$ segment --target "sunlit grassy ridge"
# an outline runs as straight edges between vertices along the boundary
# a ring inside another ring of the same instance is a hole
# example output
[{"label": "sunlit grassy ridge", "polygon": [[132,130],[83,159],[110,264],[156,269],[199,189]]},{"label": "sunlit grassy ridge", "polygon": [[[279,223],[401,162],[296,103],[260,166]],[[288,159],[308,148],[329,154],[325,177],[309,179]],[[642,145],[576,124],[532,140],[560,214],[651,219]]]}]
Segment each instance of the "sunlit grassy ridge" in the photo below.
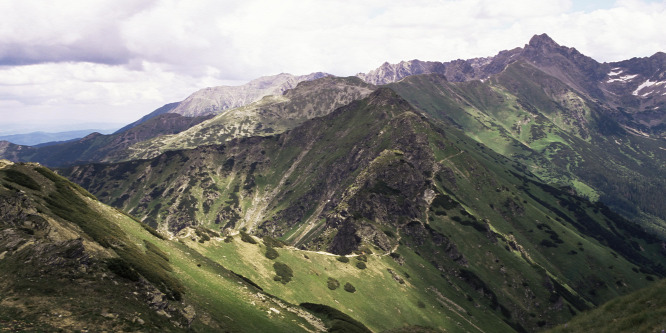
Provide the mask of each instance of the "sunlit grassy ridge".
[{"label": "sunlit grassy ridge", "polygon": [[[265,257],[265,245],[260,241],[256,244],[245,243],[237,236],[231,242],[217,240],[201,243],[195,240],[185,239],[186,244],[209,258],[250,279],[268,292],[295,304],[308,302],[328,305],[340,310],[364,324],[375,332],[397,327],[419,325],[447,331],[488,331],[502,322],[494,314],[479,310],[447,284],[441,282],[438,271],[417,256],[410,258],[409,265],[400,265],[390,256],[379,254],[366,254],[367,262],[365,270],[355,266],[359,262],[358,255],[350,256],[347,263],[341,262],[336,255],[298,250],[292,247],[276,248],[279,256],[272,260]],[[284,263],[293,269],[293,279],[285,284],[273,280],[276,273],[272,266],[275,262]],[[337,280],[341,286],[331,291],[328,285],[329,278]],[[353,293],[346,291],[342,286],[349,283],[356,289]]]}]

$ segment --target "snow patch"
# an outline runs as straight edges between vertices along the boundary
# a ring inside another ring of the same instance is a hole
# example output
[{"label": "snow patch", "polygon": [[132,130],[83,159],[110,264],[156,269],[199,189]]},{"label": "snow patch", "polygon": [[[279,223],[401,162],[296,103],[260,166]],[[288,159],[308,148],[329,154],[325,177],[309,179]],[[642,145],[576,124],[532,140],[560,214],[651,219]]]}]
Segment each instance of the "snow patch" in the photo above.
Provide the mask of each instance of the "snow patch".
[{"label": "snow patch", "polygon": [[639,76],[636,74],[634,75],[627,75],[617,78],[610,78],[605,82],[610,83],[620,81],[625,82],[629,81],[633,79],[637,76]]},{"label": "snow patch", "polygon": [[[654,81],[656,82],[650,81],[649,79],[637,87],[637,89],[632,92],[632,95],[637,96],[639,95],[638,92],[643,89],[654,85],[659,82]],[[642,96],[643,96],[650,93],[645,93],[647,94],[641,95]]]},{"label": "snow patch", "polygon": [[624,71],[620,68],[613,68],[608,74],[608,76],[615,76],[620,74]]}]

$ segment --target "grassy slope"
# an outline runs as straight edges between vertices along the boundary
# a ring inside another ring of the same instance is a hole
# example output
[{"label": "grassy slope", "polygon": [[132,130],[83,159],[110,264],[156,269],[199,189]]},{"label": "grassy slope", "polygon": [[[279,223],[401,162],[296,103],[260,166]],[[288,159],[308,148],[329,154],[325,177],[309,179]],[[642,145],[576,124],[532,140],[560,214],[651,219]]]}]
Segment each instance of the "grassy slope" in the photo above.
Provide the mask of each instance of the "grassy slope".
[{"label": "grassy slope", "polygon": [[[454,286],[442,284],[438,271],[417,256],[410,258],[405,265],[400,265],[389,256],[378,254],[367,255],[367,268],[361,270],[355,266],[359,261],[356,256],[350,256],[348,264],[339,261],[337,256],[292,248],[276,248],[280,256],[272,261],[264,256],[266,246],[260,242],[252,244],[241,241],[237,236],[229,243],[218,240],[202,243],[186,239],[186,244],[207,257],[252,280],[268,292],[293,303],[318,303],[335,307],[361,322],[374,331],[379,331],[411,325],[420,325],[444,331],[489,331],[503,326],[503,330],[510,330],[495,314],[478,309],[457,292]],[[293,269],[293,280],[285,284],[273,280],[274,275],[273,262],[283,262]],[[341,286],[333,291],[326,287],[329,277],[338,280]],[[350,282],[357,290],[353,293],[346,292],[342,286]],[[389,269],[395,272],[402,280],[402,284],[389,273]],[[447,297],[438,297],[435,290]]]},{"label": "grassy slope", "polygon": [[596,309],[582,314],[566,324],[558,327],[548,332],[589,332],[593,331],[602,332],[661,332],[666,326],[666,280],[662,280],[653,285],[630,294],[610,301]]},{"label": "grassy slope", "polygon": [[[207,259],[180,243],[162,239],[128,216],[97,201],[71,183],[41,167],[16,164],[0,170],[4,178],[2,191],[3,195],[9,195],[18,189],[24,191],[36,203],[42,217],[52,219],[48,212],[56,209],[56,215],[70,208],[67,213],[75,218],[70,222],[65,217],[55,217],[57,223],[68,225],[71,231],[80,233],[86,241],[105,244],[104,248],[112,256],[117,253],[141,274],[145,273],[150,282],[171,291],[179,290],[184,303],[194,305],[197,315],[191,327],[196,331],[222,330],[227,331],[274,331],[290,332],[311,326],[306,320],[290,311],[270,312],[270,308],[300,310],[284,302],[261,293],[218,264]],[[178,330],[135,297],[133,284],[119,277],[105,278],[83,272],[78,275],[77,284],[72,284],[71,280],[35,272],[36,267],[16,266],[22,252],[14,253],[9,251],[0,262],[3,267],[5,293],[16,298],[3,300],[1,320],[12,317],[30,327],[68,327],[56,320],[45,319],[43,312],[64,311],[67,317],[75,318],[79,325],[69,327],[105,327],[104,318],[97,312],[108,310],[119,315],[120,323],[114,323],[114,329],[143,326],[132,322],[133,317],[142,318],[149,329]],[[47,204],[49,196],[59,195],[61,208]],[[160,252],[168,261],[150,254]],[[159,251],[149,250],[147,243],[153,244]],[[20,280],[19,276],[34,276],[34,278]],[[77,203],[76,207],[64,205],[69,203]]]},{"label": "grassy slope", "polygon": [[434,117],[457,125],[471,137],[499,153],[524,164],[545,182],[571,186],[577,193],[593,200],[600,199],[632,219],[644,221],[643,226],[666,237],[666,224],[662,221],[666,213],[666,206],[657,198],[664,185],[663,175],[666,156],[662,142],[626,134],[615,123],[604,117],[599,105],[576,94],[559,81],[526,64],[518,63],[510,66],[502,73],[483,82],[450,83],[437,76],[414,76],[392,85],[394,89],[416,107]]}]

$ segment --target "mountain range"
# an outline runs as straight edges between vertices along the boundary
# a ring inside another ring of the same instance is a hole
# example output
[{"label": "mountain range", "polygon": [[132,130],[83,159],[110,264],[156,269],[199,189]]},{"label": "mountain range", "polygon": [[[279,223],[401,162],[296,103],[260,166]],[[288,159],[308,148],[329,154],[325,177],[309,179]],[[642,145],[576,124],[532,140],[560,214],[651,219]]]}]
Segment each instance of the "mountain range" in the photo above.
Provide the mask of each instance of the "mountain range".
[{"label": "mountain range", "polygon": [[[666,206],[661,198],[666,180],[666,143],[664,139],[663,54],[611,63],[600,63],[543,35],[534,36],[524,47],[500,52],[493,57],[445,62],[407,61],[346,78],[317,73],[299,77],[283,74],[256,80],[245,86],[203,89],[179,103],[169,104],[112,135],[92,134],[80,140],[44,148],[1,144],[0,153],[11,161],[2,162],[0,260],[5,282],[2,293],[14,297],[0,304],[0,312],[20,319],[13,327],[85,329],[86,324],[113,330],[346,331],[536,331],[555,327],[574,318],[573,327],[583,331],[603,312],[585,312],[613,299],[641,310],[635,299],[645,300],[650,291],[619,298],[666,276]],[[103,310],[91,316],[64,299],[82,298],[89,302],[113,290]],[[74,279],[89,281],[90,295],[67,284]],[[644,321],[646,331],[657,327],[662,321]],[[67,292],[49,291],[40,286],[53,284]],[[19,162],[38,162],[55,168],[62,177],[37,164]],[[117,309],[123,300],[131,300],[131,308]],[[29,257],[37,261],[36,265],[21,265]],[[55,319],[64,312],[70,321]],[[42,275],[45,269],[56,273],[50,277]]]}]

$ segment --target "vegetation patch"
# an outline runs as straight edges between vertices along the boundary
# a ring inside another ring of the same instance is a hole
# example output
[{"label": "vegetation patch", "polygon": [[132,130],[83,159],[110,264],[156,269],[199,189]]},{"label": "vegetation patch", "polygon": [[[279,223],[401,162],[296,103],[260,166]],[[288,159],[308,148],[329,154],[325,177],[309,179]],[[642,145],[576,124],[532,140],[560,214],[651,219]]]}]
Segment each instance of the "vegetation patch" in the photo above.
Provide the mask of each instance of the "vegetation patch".
[{"label": "vegetation patch", "polygon": [[247,243],[253,244],[257,244],[257,241],[251,236],[244,231],[240,230],[241,240]]},{"label": "vegetation patch", "polygon": [[347,263],[349,262],[349,258],[345,256],[338,256],[340,257],[335,258],[339,261],[343,263]]},{"label": "vegetation patch", "polygon": [[140,277],[138,273],[131,267],[131,265],[121,258],[111,258],[106,260],[106,264],[110,271],[121,277],[129,280],[135,282],[139,281]]},{"label": "vegetation patch", "polygon": [[41,186],[33,179],[29,176],[19,171],[11,169],[8,169],[3,171],[5,175],[4,178],[9,181],[27,188],[34,190],[40,190]]},{"label": "vegetation patch", "polygon": [[356,289],[351,283],[347,282],[344,286],[344,290],[350,293],[354,293],[356,290]]},{"label": "vegetation patch", "polygon": [[266,250],[265,254],[266,258],[273,260],[279,257],[279,253],[272,247],[267,247]]},{"label": "vegetation patch", "polygon": [[161,235],[157,230],[150,226],[144,223],[139,222],[142,227],[152,235],[162,240],[165,240],[164,236]]},{"label": "vegetation patch", "polygon": [[290,282],[293,276],[293,270],[286,264],[279,262],[275,262],[273,265],[276,275],[274,278],[274,280],[282,283],[283,284]]},{"label": "vegetation patch", "polygon": [[274,238],[270,236],[264,236],[263,238],[263,242],[267,247],[280,248],[284,247],[286,244],[282,241]]},{"label": "vegetation patch", "polygon": [[329,277],[327,283],[327,287],[331,290],[335,290],[340,287],[340,282],[337,280],[331,277]]},{"label": "vegetation patch", "polygon": [[367,266],[365,262],[360,261],[356,263],[356,267],[360,269],[365,269]]}]

